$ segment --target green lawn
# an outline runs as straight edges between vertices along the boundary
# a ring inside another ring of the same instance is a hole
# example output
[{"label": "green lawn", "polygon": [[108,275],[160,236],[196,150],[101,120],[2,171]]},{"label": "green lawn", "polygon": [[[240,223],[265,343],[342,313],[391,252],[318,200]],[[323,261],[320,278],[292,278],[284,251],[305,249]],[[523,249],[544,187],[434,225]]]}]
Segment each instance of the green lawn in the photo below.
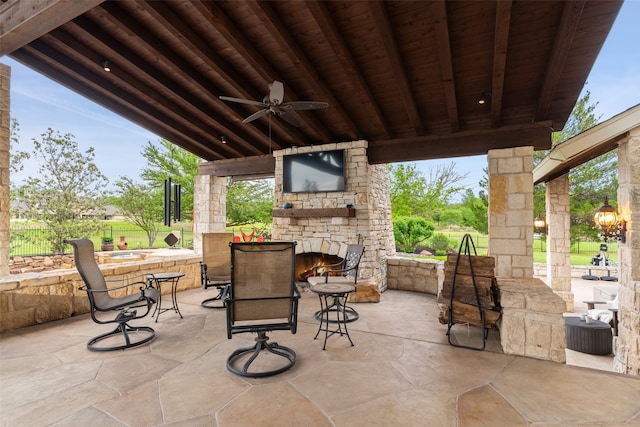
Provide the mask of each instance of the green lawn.
[{"label": "green lawn", "polygon": [[[458,250],[464,234],[469,233],[475,245],[478,255],[486,255],[488,247],[488,236],[475,231],[454,230],[442,229],[434,232],[446,234],[454,249]],[[591,261],[594,255],[598,254],[601,242],[581,242],[572,244],[570,257],[572,265],[591,265]],[[546,263],[546,241],[535,238],[533,248],[534,263]],[[616,242],[608,244],[608,249],[607,256],[617,264],[617,256],[618,246]],[[433,257],[436,259],[443,259],[443,257]]]}]

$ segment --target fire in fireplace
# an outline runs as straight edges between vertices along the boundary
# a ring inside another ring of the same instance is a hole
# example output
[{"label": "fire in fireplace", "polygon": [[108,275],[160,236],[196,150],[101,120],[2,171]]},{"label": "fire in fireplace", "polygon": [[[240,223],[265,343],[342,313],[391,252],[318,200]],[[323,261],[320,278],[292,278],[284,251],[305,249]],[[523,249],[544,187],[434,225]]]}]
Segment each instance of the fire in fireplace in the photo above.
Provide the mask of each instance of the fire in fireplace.
[{"label": "fire in fireplace", "polygon": [[[336,255],[332,255],[314,252],[296,254],[295,273],[296,281],[306,282],[308,277],[310,277],[314,275],[313,267],[317,265],[328,265],[340,263],[344,260]],[[319,272],[323,272],[321,268]]]}]

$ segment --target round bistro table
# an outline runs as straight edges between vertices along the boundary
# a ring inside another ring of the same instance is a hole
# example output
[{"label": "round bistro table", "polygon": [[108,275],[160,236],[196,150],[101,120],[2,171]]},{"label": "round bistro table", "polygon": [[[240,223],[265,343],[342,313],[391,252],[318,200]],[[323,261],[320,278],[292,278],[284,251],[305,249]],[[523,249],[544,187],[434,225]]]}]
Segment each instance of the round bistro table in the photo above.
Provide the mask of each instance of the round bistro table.
[{"label": "round bistro table", "polygon": [[[346,335],[352,346],[354,345],[347,330],[347,320],[345,310],[346,299],[350,293],[355,291],[355,287],[353,284],[335,283],[319,283],[310,287],[311,291],[317,294],[319,298],[321,307],[320,313],[321,313],[319,328],[314,339],[316,339],[322,330],[325,334],[323,349],[325,351],[327,339],[334,334],[338,334],[341,336]],[[328,314],[333,311],[336,313],[335,327],[332,329],[330,326],[331,321]],[[328,310],[332,304],[337,305],[335,310]],[[333,302],[329,303],[330,298]]]},{"label": "round bistro table", "polygon": [[565,317],[567,348],[579,352],[597,355],[608,355],[612,353],[612,346],[613,336],[611,326],[604,322],[596,320],[589,324],[577,317]]},{"label": "round bistro table", "polygon": [[[154,313],[156,316],[156,322],[158,321],[159,315],[163,312],[172,310],[178,314],[179,314],[181,319],[183,317],[178,308],[177,295],[177,286],[179,279],[186,274],[182,272],[163,272],[161,273],[147,274],[146,278],[150,284],[158,289],[159,296]],[[171,286],[171,307],[162,308],[162,294],[161,285],[168,282]]]}]

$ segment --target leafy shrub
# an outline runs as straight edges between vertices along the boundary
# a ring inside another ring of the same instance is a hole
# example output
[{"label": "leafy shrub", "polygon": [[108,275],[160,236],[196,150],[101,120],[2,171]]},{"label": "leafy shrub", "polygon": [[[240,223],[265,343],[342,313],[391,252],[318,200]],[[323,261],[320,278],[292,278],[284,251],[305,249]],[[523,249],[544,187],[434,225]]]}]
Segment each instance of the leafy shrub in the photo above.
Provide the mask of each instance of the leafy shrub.
[{"label": "leafy shrub", "polygon": [[430,238],[432,248],[434,248],[437,253],[441,253],[445,252],[453,246],[445,234],[441,233],[436,233]]},{"label": "leafy shrub", "polygon": [[433,233],[434,229],[434,225],[428,222],[423,217],[406,216],[408,217],[398,217],[393,220],[393,228],[396,247],[403,252],[411,253],[417,245],[427,240]]}]

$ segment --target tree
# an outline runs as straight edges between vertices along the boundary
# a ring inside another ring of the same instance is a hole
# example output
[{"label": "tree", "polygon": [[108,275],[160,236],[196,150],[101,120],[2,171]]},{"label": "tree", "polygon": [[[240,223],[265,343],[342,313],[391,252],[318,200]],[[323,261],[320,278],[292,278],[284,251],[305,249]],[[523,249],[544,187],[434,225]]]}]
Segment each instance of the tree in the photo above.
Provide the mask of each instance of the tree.
[{"label": "tree", "polygon": [[20,129],[18,121],[14,118],[11,119],[10,138],[10,171],[14,173],[17,172],[22,171],[24,166],[22,161],[29,159],[30,157],[29,153],[17,150],[17,146],[19,143],[19,133]]},{"label": "tree", "polygon": [[[141,172],[141,177],[150,187],[164,189],[164,180],[170,178],[174,184],[178,184],[182,187],[181,208],[182,216],[186,218],[191,218],[193,211],[194,178],[199,174],[199,166],[201,159],[197,156],[183,149],[164,139],[160,139],[159,145],[154,145],[150,141],[141,154],[147,159],[148,166]],[[162,204],[162,198],[156,202]]]},{"label": "tree", "polygon": [[426,180],[415,164],[411,163],[407,164],[402,164],[389,165],[390,183],[390,198],[393,216],[398,217],[415,215],[420,216],[425,216],[426,212],[426,208],[423,197],[426,192],[427,185]]},{"label": "tree", "polygon": [[151,248],[158,234],[163,217],[163,204],[162,206],[163,195],[160,189],[150,186],[133,182],[130,178],[125,177],[121,177],[115,184],[118,189],[119,196],[115,201],[116,205],[127,220],[136,225],[146,232],[148,240],[148,247]]},{"label": "tree", "polygon": [[478,198],[474,195],[472,190],[468,189],[463,197],[461,205],[462,209],[462,224],[483,233],[488,233],[488,199],[483,190],[480,190]]},{"label": "tree", "polygon": [[90,148],[83,154],[78,151],[78,145],[71,134],[62,135],[49,129],[41,135],[41,140],[33,139],[34,147],[34,156],[40,164],[37,175],[28,177],[22,189],[22,193],[29,210],[28,217],[45,225],[45,238],[49,243],[54,253],[60,253],[63,248],[63,239],[86,236],[97,232],[100,228],[99,221],[103,207],[101,200],[108,180],[99,170],[94,161],[94,148]]},{"label": "tree", "polygon": [[425,178],[414,163],[389,165],[390,183],[390,195],[393,217],[406,216],[436,217],[449,202],[452,196],[464,188],[457,184],[468,175],[455,172],[455,162],[445,167],[438,166],[437,168],[429,170],[429,180]]},{"label": "tree", "polygon": [[272,217],[271,213],[273,206],[273,191],[272,181],[268,180],[242,181],[233,181],[230,177],[227,181],[227,226],[235,226],[259,222],[265,224],[270,224]]},{"label": "tree", "polygon": [[[607,196],[612,197],[617,194],[617,153],[615,150],[591,160],[571,170],[569,174],[571,214],[571,233],[572,239],[581,238],[597,238],[598,232],[593,225],[593,213],[597,207],[601,205]],[[590,92],[586,91],[585,95],[578,100],[563,130],[552,134],[552,143],[553,147],[591,128],[597,124],[600,118],[595,115],[595,109],[599,103],[590,104]],[[544,212],[545,200],[545,190],[543,185],[537,185],[534,190],[534,207],[536,214]],[[534,164],[538,163],[548,152],[534,152]]]}]

